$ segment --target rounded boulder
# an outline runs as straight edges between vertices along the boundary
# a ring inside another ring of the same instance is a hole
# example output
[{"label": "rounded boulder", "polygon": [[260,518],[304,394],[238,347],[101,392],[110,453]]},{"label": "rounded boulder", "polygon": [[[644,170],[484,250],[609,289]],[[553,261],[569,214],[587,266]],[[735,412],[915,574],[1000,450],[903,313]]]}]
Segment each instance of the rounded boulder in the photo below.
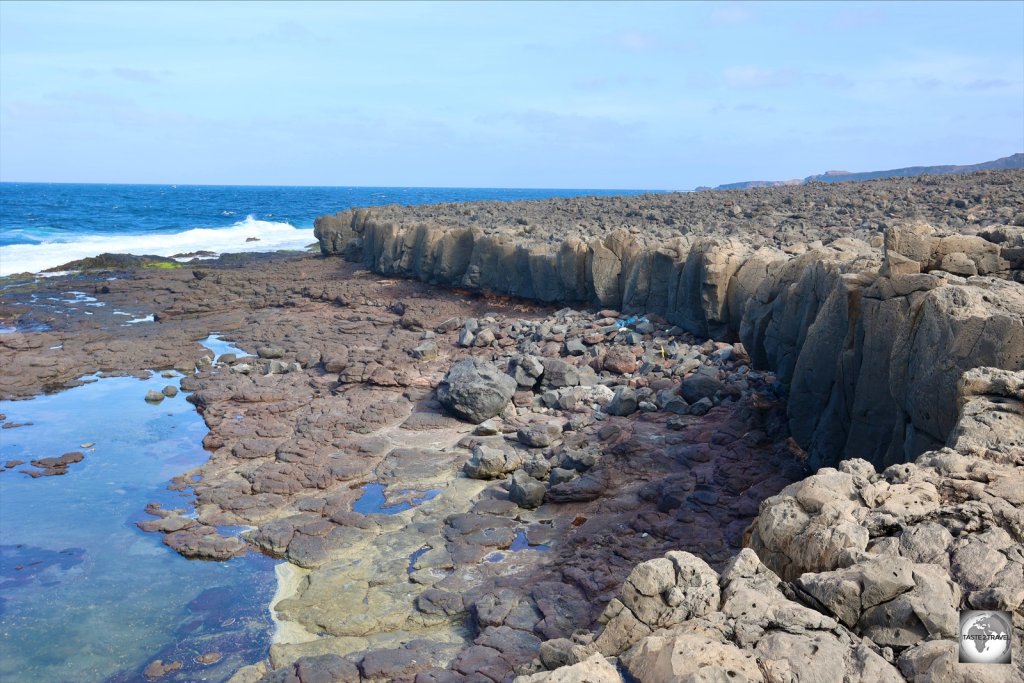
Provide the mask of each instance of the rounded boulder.
[{"label": "rounded boulder", "polygon": [[492,363],[477,359],[467,359],[454,364],[437,388],[437,398],[443,406],[462,419],[478,424],[499,414],[510,401],[517,387],[516,380],[502,371]]}]

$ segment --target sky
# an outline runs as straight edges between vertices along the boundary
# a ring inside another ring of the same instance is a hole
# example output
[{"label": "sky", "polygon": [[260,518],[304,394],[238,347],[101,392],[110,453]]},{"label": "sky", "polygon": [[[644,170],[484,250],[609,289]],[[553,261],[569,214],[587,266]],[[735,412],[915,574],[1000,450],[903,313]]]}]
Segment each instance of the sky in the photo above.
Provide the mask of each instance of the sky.
[{"label": "sky", "polygon": [[1024,2],[544,3],[15,2],[0,0],[0,181],[301,185],[657,189],[679,190],[744,180],[797,178],[830,170],[866,171],[917,165],[978,163],[1024,150]]}]

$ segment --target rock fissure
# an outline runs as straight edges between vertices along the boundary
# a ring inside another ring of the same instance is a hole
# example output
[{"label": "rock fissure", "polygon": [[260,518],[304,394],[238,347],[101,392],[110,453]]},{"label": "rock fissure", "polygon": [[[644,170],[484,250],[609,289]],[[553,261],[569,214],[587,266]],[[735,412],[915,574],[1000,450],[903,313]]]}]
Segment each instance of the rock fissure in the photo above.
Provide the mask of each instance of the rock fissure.
[{"label": "rock fissure", "polygon": [[[97,319],[72,325],[50,317],[50,332],[3,334],[4,390],[31,393],[33,385],[74,379],[81,353],[116,368],[182,366],[187,389],[209,426],[210,462],[177,480],[196,491],[196,520],[161,512],[150,526],[184,554],[259,548],[302,568],[274,606],[283,627],[267,662],[239,671],[233,683],[328,680],[375,681],[657,681],[723,677],[733,680],[914,681],[971,679],[984,673],[955,666],[956,614],[962,608],[1011,610],[1019,646],[1024,583],[1024,447],[1020,264],[1021,235],[1008,225],[1000,243],[948,240],[957,231],[982,230],[951,213],[922,211],[936,229],[893,217],[843,219],[836,230],[788,225],[768,201],[727,215],[772,218],[749,233],[682,219],[674,201],[711,206],[718,198],[551,201],[542,221],[530,205],[509,205],[528,222],[508,221],[508,206],[495,204],[369,209],[317,221],[321,245],[361,264],[309,257],[273,257],[268,268],[213,264],[94,285],[112,303],[148,292],[160,323],[114,336]],[[198,361],[195,325],[227,332],[254,356]],[[779,192],[807,222],[814,220],[813,189]],[[355,509],[367,481],[379,485],[386,509],[363,514]],[[1019,195],[1021,178],[1011,172],[956,181],[994,185]],[[836,207],[852,196],[876,196],[871,184],[858,188],[822,188]],[[597,304],[597,310],[559,310],[506,298],[513,294],[548,302]],[[226,547],[216,530],[224,525],[251,526],[244,542]],[[925,193],[950,192],[960,186],[945,180],[907,183]],[[651,202],[663,218],[635,224],[637,203]],[[996,202],[977,215],[1009,223]],[[460,289],[442,291],[395,274]],[[516,552],[521,539],[546,551]]]},{"label": "rock fissure", "polygon": [[[661,609],[687,600],[685,586],[649,585],[658,559],[637,566],[603,613],[600,631],[541,644],[541,663],[552,672],[521,677],[520,681],[586,680],[601,664],[594,652],[619,659],[621,673],[601,670],[608,680],[663,681],[719,670],[734,678],[741,667],[721,669],[672,656],[691,649],[676,647],[694,634],[712,633],[735,656],[757,661],[744,680],[904,680],[947,672],[958,607],[1001,604],[1019,613],[1024,596],[993,587],[1007,553],[987,546],[993,571],[976,576],[953,556],[974,552],[974,535],[1005,526],[1019,544],[1021,505],[955,484],[963,474],[944,466],[953,457],[974,462],[970,471],[1008,466],[1002,475],[1024,484],[1020,446],[1006,447],[1024,423],[1021,410],[1002,410],[1008,397],[987,377],[1024,371],[1023,277],[990,241],[949,236],[919,223],[888,224],[879,239],[846,237],[791,255],[785,242],[757,249],[703,238],[679,237],[670,251],[635,233],[592,234],[588,243],[570,235],[530,249],[535,260],[578,253],[582,266],[570,269],[584,285],[539,294],[531,282],[538,269],[524,269],[476,232],[472,258],[504,264],[503,280],[461,279],[459,285],[551,301],[578,301],[584,291],[592,304],[663,319],[694,335],[740,340],[760,370],[774,370],[787,401],[788,426],[817,474],[762,502],[747,544],[758,553],[747,562],[778,573],[778,615],[766,615],[751,632],[748,609],[733,623],[727,598],[713,630],[692,614],[667,623]],[[375,237],[375,210],[366,211],[347,237],[347,254],[394,274],[422,277],[422,272],[380,258],[379,243],[403,239],[402,210],[384,209],[389,218],[387,239]],[[987,378],[989,394],[984,400],[963,392],[962,377],[972,372]],[[446,232],[445,218],[420,209],[418,230]],[[814,668],[823,648],[837,665],[828,672]],[[969,404],[986,417],[977,419],[964,410]],[[491,229],[510,232],[498,218]],[[832,635],[808,636],[815,628]],[[953,500],[938,491],[955,491]]]}]

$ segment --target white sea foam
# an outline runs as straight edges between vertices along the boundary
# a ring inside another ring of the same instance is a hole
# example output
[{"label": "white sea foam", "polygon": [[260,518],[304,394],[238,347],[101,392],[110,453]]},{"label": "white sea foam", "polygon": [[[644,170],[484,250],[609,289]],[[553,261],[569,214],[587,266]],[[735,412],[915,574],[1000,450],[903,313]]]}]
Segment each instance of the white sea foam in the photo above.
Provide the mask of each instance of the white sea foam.
[{"label": "white sea foam", "polygon": [[[23,272],[35,273],[75,260],[107,253],[125,253],[139,255],[156,255],[169,257],[177,254],[204,251],[217,253],[258,252],[282,250],[302,250],[314,241],[312,228],[297,228],[288,223],[257,220],[250,216],[244,220],[224,228],[196,228],[176,233],[150,234],[90,235],[63,242],[52,241],[39,244],[17,244],[0,247],[0,276]],[[258,241],[246,241],[255,237]]]}]

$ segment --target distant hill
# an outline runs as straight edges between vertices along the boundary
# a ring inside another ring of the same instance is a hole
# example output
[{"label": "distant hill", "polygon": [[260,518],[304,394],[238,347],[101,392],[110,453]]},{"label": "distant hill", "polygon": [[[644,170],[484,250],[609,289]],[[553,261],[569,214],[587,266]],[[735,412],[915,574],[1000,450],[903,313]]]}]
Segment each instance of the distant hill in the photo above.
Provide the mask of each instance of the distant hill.
[{"label": "distant hill", "polygon": [[970,165],[919,166],[879,171],[862,172],[830,171],[823,174],[809,176],[803,179],[797,179],[777,181],[745,181],[720,185],[714,188],[703,186],[696,188],[697,191],[743,189],[792,185],[804,185],[814,182],[827,183],[850,182],[896,177],[908,177],[922,175],[939,175],[962,174],[979,171],[1024,168],[1024,153],[1017,153],[997,160]]}]

